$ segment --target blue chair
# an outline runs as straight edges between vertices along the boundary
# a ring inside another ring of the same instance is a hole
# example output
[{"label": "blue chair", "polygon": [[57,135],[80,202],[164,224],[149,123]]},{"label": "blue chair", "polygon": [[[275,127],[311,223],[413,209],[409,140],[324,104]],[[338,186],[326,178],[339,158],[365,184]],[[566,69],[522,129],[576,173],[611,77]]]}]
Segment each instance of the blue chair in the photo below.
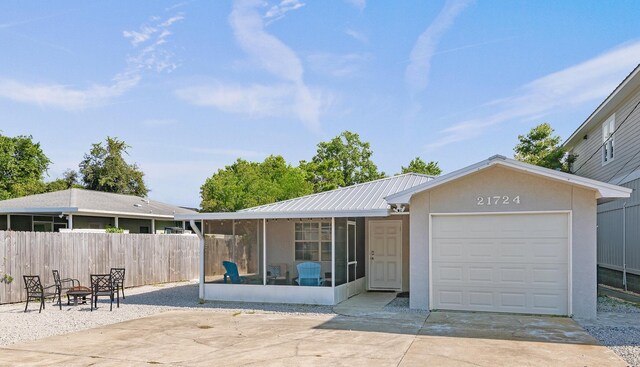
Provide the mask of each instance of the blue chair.
[{"label": "blue chair", "polygon": [[323,280],[320,275],[321,273],[321,267],[320,263],[308,262],[297,264],[298,276],[297,282],[301,286],[323,286]]},{"label": "blue chair", "polygon": [[226,271],[224,275],[224,283],[227,283],[227,278],[229,278],[232,284],[240,284],[243,282],[243,278],[239,274],[238,268],[236,263],[228,261],[223,261],[223,265]]}]

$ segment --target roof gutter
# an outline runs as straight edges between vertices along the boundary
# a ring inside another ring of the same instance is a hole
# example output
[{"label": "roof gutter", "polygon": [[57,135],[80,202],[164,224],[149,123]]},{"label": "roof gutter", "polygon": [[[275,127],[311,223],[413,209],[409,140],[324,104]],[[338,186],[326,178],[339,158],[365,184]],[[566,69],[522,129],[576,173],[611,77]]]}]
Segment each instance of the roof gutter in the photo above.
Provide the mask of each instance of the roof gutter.
[{"label": "roof gutter", "polygon": [[242,219],[283,219],[304,218],[359,217],[386,217],[390,215],[389,209],[377,209],[371,210],[331,211],[323,211],[289,212],[285,211],[281,212],[263,212],[259,211],[247,212],[234,212],[212,213],[180,214],[175,215],[175,220],[219,220]]}]

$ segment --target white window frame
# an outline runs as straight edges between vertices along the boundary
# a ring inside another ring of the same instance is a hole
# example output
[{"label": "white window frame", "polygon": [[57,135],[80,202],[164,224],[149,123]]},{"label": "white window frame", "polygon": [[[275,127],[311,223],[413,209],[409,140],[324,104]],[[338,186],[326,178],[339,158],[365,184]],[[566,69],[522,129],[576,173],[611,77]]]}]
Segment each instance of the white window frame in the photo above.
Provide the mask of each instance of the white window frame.
[{"label": "white window frame", "polygon": [[[330,229],[332,225],[330,221],[324,221],[302,222],[303,221],[295,223],[293,228],[294,232],[294,261],[306,261],[331,262],[331,254],[329,254],[327,259],[323,258],[322,243],[331,245],[331,237],[327,240],[322,240],[322,231],[323,225],[328,226]],[[312,260],[300,259],[296,258],[296,245],[299,243],[309,243],[312,242],[317,242],[318,260]],[[318,240],[301,239],[301,240],[296,239],[297,226],[305,224],[313,224],[318,226]]]},{"label": "white window frame", "polygon": [[602,124],[602,135],[603,139],[602,148],[602,165],[607,164],[615,159],[616,152],[615,141],[615,113]]}]

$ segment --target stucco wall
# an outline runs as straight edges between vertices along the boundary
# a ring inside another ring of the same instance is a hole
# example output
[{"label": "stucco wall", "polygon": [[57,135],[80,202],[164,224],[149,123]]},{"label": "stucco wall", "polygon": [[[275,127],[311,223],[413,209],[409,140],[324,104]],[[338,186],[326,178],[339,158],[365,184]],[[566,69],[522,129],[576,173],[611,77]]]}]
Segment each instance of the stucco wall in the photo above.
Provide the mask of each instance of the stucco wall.
[{"label": "stucco wall", "polygon": [[[583,317],[595,317],[596,307],[596,200],[594,191],[577,188],[564,183],[501,167],[491,167],[427,191],[414,195],[410,204],[411,217],[410,222],[411,256],[410,263],[411,278],[410,289],[411,293],[410,308],[428,309],[429,301],[428,283],[429,266],[428,251],[429,229],[429,213],[519,212],[528,211],[572,210],[572,275],[573,315]],[[495,195],[514,197],[519,195],[520,205],[511,201],[505,205],[478,205],[477,197],[497,196]]]}]

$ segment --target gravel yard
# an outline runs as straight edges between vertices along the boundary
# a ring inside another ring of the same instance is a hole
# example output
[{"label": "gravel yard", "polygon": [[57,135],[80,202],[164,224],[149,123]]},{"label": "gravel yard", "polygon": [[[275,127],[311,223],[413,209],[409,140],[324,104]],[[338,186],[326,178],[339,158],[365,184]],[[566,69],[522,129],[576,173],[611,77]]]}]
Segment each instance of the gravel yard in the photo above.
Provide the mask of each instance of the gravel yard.
[{"label": "gravel yard", "polygon": [[632,366],[640,367],[640,305],[627,302],[613,298],[605,297],[598,297],[598,320],[579,320],[579,322],[587,331],[604,345],[612,350]]},{"label": "gravel yard", "polygon": [[8,345],[22,341],[40,339],[48,336],[64,334],[74,331],[82,330],[139,318],[170,310],[183,309],[234,312],[270,312],[300,314],[322,314],[333,313],[330,306],[289,305],[246,303],[208,302],[201,305],[198,301],[198,284],[193,282],[183,282],[125,289],[126,299],[121,299],[120,309],[114,304],[113,312],[109,312],[109,304],[105,296],[98,299],[98,309],[91,312],[89,305],[67,306],[64,297],[62,311],[48,300],[45,308],[40,315],[37,310],[39,305],[35,302],[29,304],[29,311],[24,314],[25,303],[0,305],[0,345]]}]

